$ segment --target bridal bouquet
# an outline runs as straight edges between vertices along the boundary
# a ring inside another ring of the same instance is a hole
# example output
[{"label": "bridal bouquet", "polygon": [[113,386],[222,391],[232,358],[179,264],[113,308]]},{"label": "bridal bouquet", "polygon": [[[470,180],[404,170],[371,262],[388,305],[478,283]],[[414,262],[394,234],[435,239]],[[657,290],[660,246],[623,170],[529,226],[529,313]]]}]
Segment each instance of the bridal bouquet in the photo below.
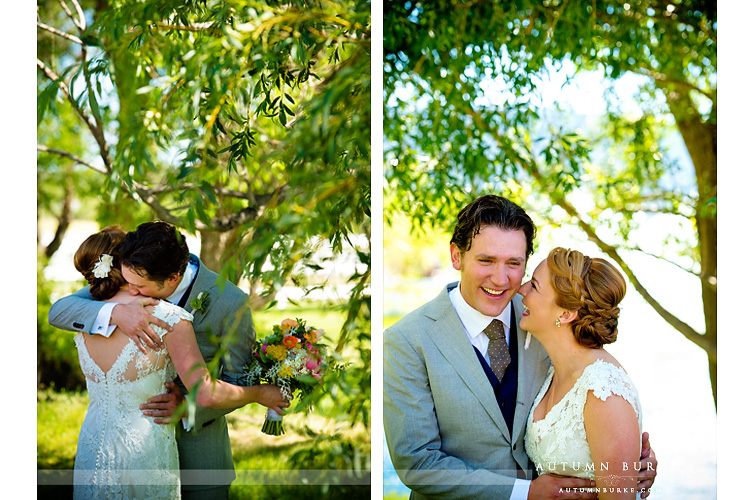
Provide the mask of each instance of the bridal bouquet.
[{"label": "bridal bouquet", "polygon": [[[306,326],[306,320],[287,318],[278,325],[273,325],[273,333],[257,343],[253,362],[246,366],[244,374],[247,385],[265,383],[279,386],[286,399],[291,400],[297,392],[303,396],[313,392],[321,383],[321,379],[328,367],[326,346],[320,343],[324,330]],[[261,431],[267,434],[277,436],[284,433],[281,416],[269,409]]]}]

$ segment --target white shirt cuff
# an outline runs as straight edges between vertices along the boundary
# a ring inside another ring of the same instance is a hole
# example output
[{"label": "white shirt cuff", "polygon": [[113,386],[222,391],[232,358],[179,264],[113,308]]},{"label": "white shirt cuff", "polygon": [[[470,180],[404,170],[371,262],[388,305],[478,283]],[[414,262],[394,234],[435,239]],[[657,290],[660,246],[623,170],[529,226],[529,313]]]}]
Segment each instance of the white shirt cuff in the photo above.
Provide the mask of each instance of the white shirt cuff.
[{"label": "white shirt cuff", "polygon": [[527,500],[528,498],[531,482],[530,480],[522,479],[516,479],[509,500]]},{"label": "white shirt cuff", "polygon": [[94,323],[89,333],[101,335],[105,337],[109,337],[116,327],[116,325],[110,325],[110,322],[112,311],[117,304],[115,303],[105,303],[100,310]]},{"label": "white shirt cuff", "polygon": [[191,421],[193,422],[195,421],[195,417],[197,405],[192,403],[187,399],[187,415],[181,419],[184,430],[188,431],[192,430],[193,425],[191,425]]}]

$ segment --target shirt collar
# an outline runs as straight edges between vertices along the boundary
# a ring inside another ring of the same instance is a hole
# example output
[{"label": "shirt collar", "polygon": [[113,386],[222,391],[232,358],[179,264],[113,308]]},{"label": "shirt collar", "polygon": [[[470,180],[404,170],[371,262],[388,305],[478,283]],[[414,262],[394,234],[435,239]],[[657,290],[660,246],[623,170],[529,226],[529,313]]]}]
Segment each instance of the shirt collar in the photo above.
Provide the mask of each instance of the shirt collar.
[{"label": "shirt collar", "polygon": [[506,331],[509,331],[511,316],[512,301],[498,316],[493,317],[487,316],[470,306],[463,297],[460,291],[460,281],[454,290],[449,291],[449,296],[454,307],[469,336],[475,338],[480,335],[493,319],[498,319],[503,323]]},{"label": "shirt collar", "polygon": [[197,272],[198,268],[197,264],[190,260],[188,264],[181,280],[174,292],[166,299],[173,304],[179,304],[180,301],[183,295],[193,280]]}]

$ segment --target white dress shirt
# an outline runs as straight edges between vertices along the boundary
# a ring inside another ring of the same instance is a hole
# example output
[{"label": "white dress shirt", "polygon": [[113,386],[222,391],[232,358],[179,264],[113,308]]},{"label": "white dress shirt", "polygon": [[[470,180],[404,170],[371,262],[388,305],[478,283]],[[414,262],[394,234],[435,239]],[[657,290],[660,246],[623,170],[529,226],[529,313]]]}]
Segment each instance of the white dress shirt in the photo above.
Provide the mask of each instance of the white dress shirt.
[{"label": "white dress shirt", "polygon": [[[461,282],[449,292],[449,297],[471,343],[482,355],[489,364],[488,353],[489,339],[483,331],[495,318],[503,323],[506,334],[506,342],[509,342],[512,302],[496,317],[486,316],[468,304],[460,292]],[[529,492],[531,481],[523,479],[516,479],[511,495],[509,500],[527,500]]]}]

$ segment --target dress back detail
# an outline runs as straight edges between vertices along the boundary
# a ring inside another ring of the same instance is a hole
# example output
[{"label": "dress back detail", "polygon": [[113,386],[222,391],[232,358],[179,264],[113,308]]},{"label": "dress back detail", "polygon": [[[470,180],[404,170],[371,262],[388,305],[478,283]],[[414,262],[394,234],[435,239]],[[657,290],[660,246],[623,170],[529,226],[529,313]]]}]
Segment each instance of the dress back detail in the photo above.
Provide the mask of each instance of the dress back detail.
[{"label": "dress back detail", "polygon": [[[108,498],[178,499],[180,494],[178,451],[173,426],[153,423],[153,417],[144,416],[138,407],[152,397],[165,391],[164,383],[175,379],[177,374],[166,350],[142,354],[132,339],[127,342],[109,369],[105,372],[92,358],[86,346],[86,334],[78,333],[75,337],[81,368],[86,378],[89,406],[79,436],[74,475],[74,499]],[[161,300],[152,313],[171,326],[183,319],[191,321],[193,316],[183,309]],[[155,332],[162,338],[169,332],[152,324]]]}]

